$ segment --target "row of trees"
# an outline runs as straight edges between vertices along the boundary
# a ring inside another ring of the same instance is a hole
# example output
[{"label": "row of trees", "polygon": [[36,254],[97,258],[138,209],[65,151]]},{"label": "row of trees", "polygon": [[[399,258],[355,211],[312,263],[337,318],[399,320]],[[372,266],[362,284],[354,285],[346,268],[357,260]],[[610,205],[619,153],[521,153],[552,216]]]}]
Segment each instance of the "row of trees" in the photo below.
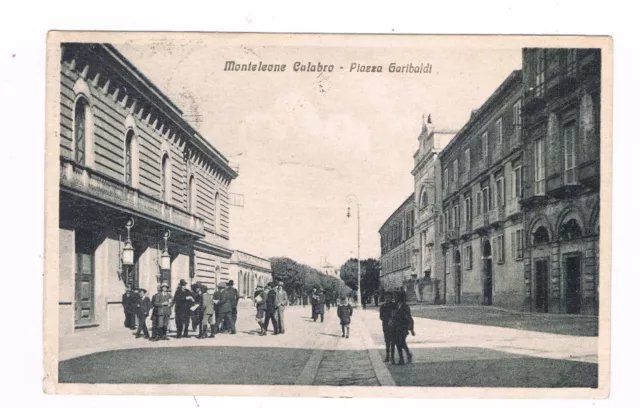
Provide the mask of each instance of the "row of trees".
[{"label": "row of trees", "polygon": [[[380,274],[381,268],[380,263],[377,259],[369,258],[364,260],[360,260],[361,276],[361,290],[363,298],[367,298],[373,295],[375,291],[378,291],[380,286]],[[358,274],[358,260],[355,258],[351,258],[342,265],[340,269],[340,277],[348,286],[354,290],[357,290],[358,282],[357,278]]]},{"label": "row of trees", "polygon": [[274,282],[282,281],[287,292],[290,298],[299,299],[311,292],[313,288],[319,289],[323,289],[328,299],[336,299],[343,296],[350,296],[352,292],[353,287],[347,286],[344,282],[337,278],[326,275],[320,271],[310,266],[298,263],[290,258],[282,257],[275,257],[270,259]]}]

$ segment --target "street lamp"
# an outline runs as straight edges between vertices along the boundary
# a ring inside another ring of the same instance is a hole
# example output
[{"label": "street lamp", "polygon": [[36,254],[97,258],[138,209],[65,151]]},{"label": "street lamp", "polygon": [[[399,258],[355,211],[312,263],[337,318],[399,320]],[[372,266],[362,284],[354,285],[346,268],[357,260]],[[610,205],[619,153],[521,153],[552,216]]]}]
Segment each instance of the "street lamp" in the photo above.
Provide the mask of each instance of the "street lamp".
[{"label": "street lamp", "polygon": [[160,260],[160,266],[161,270],[165,271],[169,271],[171,268],[171,258],[168,252],[168,240],[170,236],[170,232],[168,229],[163,236],[164,242],[164,249],[161,255]]},{"label": "street lamp", "polygon": [[119,234],[119,267],[117,272],[119,277],[126,285],[130,284],[131,273],[130,271],[134,264],[134,248],[133,248],[130,236],[130,230],[134,225],[134,221],[131,217],[124,226],[127,230],[127,237],[125,242],[122,248],[120,248],[121,238]]},{"label": "street lamp", "polygon": [[[357,291],[358,293],[358,302],[362,304],[361,289],[361,277],[360,254],[360,217],[359,200],[355,194],[351,194],[347,196],[347,202],[350,204],[354,198],[355,199],[357,212],[357,240],[358,244],[357,251],[358,276],[358,281],[357,279],[358,287]],[[347,218],[351,217],[350,211],[350,207],[348,207]]]}]

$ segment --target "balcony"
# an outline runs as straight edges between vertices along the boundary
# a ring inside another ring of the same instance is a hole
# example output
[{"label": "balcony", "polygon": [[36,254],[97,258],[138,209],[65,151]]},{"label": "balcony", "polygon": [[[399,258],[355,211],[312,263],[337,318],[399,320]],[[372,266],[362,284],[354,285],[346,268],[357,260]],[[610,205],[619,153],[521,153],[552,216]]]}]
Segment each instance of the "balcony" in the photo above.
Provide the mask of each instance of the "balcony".
[{"label": "balcony", "polygon": [[452,229],[448,229],[445,233],[445,240],[448,241],[456,241],[459,237],[459,232],[458,228],[450,228]]},{"label": "balcony", "polygon": [[505,219],[505,207],[499,206],[494,208],[488,212],[488,223],[491,225],[497,225],[503,223]]},{"label": "balcony", "polygon": [[506,217],[513,217],[521,213],[521,206],[517,198],[513,198],[509,200],[508,199],[506,206]]},{"label": "balcony", "polygon": [[115,179],[101,174],[90,168],[81,165],[61,157],[60,178],[61,187],[79,195],[87,196],[107,205],[118,208],[124,211],[129,211],[143,217],[150,218],[202,237],[205,235],[203,219],[172,205],[166,203],[159,199],[144,193]]}]

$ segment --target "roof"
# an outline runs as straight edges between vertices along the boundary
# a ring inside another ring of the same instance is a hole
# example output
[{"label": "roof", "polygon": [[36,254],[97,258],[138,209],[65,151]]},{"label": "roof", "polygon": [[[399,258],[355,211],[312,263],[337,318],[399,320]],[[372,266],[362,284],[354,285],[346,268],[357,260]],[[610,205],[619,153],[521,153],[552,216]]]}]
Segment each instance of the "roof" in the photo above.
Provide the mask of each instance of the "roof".
[{"label": "roof", "polygon": [[384,227],[391,221],[393,220],[395,216],[401,212],[406,206],[415,200],[415,193],[412,193],[408,198],[404,200],[402,204],[391,214],[383,224],[379,230],[378,232],[381,232]]}]

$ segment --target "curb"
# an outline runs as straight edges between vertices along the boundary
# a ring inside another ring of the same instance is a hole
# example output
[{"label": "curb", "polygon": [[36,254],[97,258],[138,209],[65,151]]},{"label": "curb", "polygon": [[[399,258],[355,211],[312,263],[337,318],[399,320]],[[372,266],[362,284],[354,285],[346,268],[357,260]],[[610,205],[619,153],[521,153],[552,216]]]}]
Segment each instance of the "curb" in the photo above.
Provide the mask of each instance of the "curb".
[{"label": "curb", "polygon": [[382,359],[375,345],[367,327],[364,323],[360,314],[354,316],[358,319],[362,326],[362,332],[364,343],[366,349],[373,369],[380,386],[396,386],[396,383]]}]

